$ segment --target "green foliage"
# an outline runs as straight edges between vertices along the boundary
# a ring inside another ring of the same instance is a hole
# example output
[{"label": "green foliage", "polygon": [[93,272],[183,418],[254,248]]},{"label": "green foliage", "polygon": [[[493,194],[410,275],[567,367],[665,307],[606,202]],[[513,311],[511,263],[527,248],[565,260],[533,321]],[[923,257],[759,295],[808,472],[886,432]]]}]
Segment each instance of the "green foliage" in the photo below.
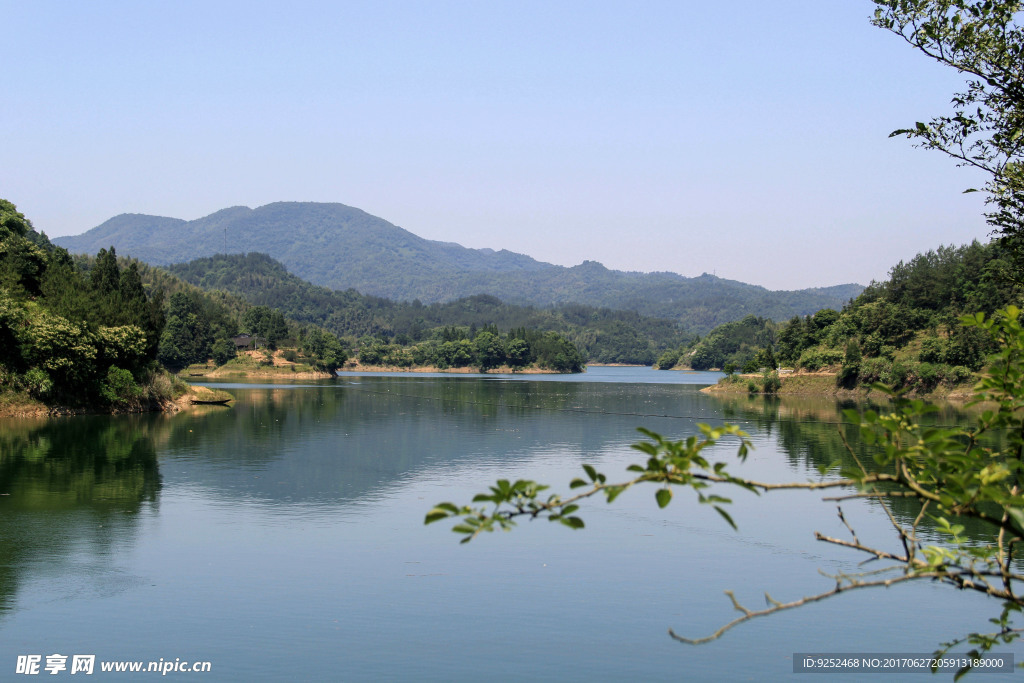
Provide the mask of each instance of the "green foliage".
[{"label": "green foliage", "polygon": [[404,346],[426,340],[439,328],[481,328],[492,325],[503,330],[528,329],[557,332],[573,342],[582,353],[595,361],[650,364],[664,348],[677,346],[690,337],[673,321],[642,316],[635,312],[595,308],[591,306],[568,304],[542,309],[506,304],[493,296],[476,295],[442,304],[403,303],[360,294],[354,290],[334,291],[308,283],[287,272],[280,263],[263,254],[251,253],[245,255],[217,256],[168,267],[173,273],[205,289],[219,289],[243,298],[252,305],[274,308],[298,322],[320,326],[340,337],[360,338],[367,335],[385,340],[394,340]]},{"label": "green foliage", "polygon": [[0,199],[0,241],[5,241],[11,237],[26,237],[33,229],[31,222],[21,213],[17,211],[16,205],[5,199]]},{"label": "green foliage", "polygon": [[209,319],[203,309],[203,302],[196,294],[176,291],[171,297],[168,308],[166,324],[160,340],[158,358],[161,363],[172,370],[177,370],[195,363],[205,363],[210,356],[214,338]]},{"label": "green foliage", "polygon": [[687,362],[693,370],[708,370],[712,368],[721,368],[728,362],[744,367],[760,367],[769,360],[775,368],[774,353],[770,358],[764,354],[756,360],[758,352],[770,346],[775,338],[776,327],[772,321],[749,315],[740,320],[722,325],[697,342],[688,350],[683,350],[680,354],[680,362]]},{"label": "green foliage", "polygon": [[762,392],[768,395],[776,395],[781,387],[781,380],[777,371],[773,369],[771,370],[764,370],[762,377]]},{"label": "green foliage", "polygon": [[485,373],[489,370],[499,367],[507,362],[507,354],[505,345],[501,337],[489,331],[478,333],[474,340],[477,362],[481,373]]},{"label": "green foliage", "polygon": [[828,366],[833,366],[841,363],[844,357],[843,352],[833,349],[817,346],[803,350],[797,362],[798,366],[805,369],[813,372]]},{"label": "green foliage", "polygon": [[844,388],[853,388],[856,384],[859,376],[861,364],[863,358],[860,348],[855,339],[850,338],[847,343],[842,366],[836,378],[837,386]]},{"label": "green foliage", "polygon": [[876,8],[873,24],[899,35],[909,44],[930,58],[967,76],[966,89],[952,97],[953,112],[891,133],[913,139],[922,148],[940,151],[963,165],[984,171],[988,176],[984,190],[993,209],[987,216],[990,224],[1000,232],[1003,243],[1014,257],[1017,280],[1024,265],[1024,212],[1024,168],[1021,161],[1022,127],[1024,120],[1024,33],[1019,22],[1023,5],[1017,0],[875,0]]},{"label": "green foliage", "polygon": [[666,351],[660,356],[658,357],[656,365],[660,370],[670,370],[678,363],[680,356],[680,349],[671,349]]},{"label": "green foliage", "polygon": [[142,391],[130,371],[114,366],[108,368],[106,377],[101,386],[100,395],[105,401],[112,405],[120,405],[127,404],[141,395]]},{"label": "green foliage", "polygon": [[507,343],[506,348],[508,363],[513,370],[521,369],[529,364],[531,357],[530,345],[524,338],[510,338]]},{"label": "green foliage", "polygon": [[242,324],[251,335],[264,339],[271,348],[276,348],[277,342],[288,336],[288,329],[284,316],[281,311],[260,305],[249,309],[242,315]]},{"label": "green foliage", "polygon": [[348,358],[347,352],[337,337],[316,327],[306,335],[303,344],[304,351],[312,359],[314,367],[320,370],[332,373],[343,366]]},{"label": "green foliage", "polygon": [[[1020,300],[1024,290],[1005,279],[1006,249],[996,242],[985,245],[976,242],[962,247],[940,247],[892,267],[888,281],[873,284],[841,311],[826,309],[806,318],[794,317],[779,326],[765,320],[760,328],[753,317],[719,327],[682,354],[696,370],[722,366],[733,361],[747,373],[774,366],[767,355],[770,348],[779,362],[810,371],[839,367],[836,385],[847,388],[879,381],[904,389],[925,392],[941,386],[951,387],[966,381],[962,369],[980,370],[987,354],[994,350],[991,339],[976,329],[959,327],[955,322],[971,306],[984,313]],[[846,355],[855,345],[861,358],[853,363]]]},{"label": "green foliage", "polygon": [[54,387],[53,382],[45,371],[37,367],[33,367],[26,371],[20,382],[32,397],[41,400],[46,400],[51,396]]},{"label": "green foliage", "polygon": [[212,357],[217,366],[221,366],[233,359],[237,357],[237,350],[233,341],[228,339],[219,339],[214,342],[211,348]]}]

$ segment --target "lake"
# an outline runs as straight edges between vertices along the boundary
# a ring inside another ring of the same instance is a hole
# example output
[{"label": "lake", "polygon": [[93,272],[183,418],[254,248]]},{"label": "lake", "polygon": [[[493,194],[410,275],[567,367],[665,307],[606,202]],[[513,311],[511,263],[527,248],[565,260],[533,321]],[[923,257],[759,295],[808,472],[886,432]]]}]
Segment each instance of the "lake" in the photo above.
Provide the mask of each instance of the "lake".
[{"label": "lake", "polygon": [[[207,407],[176,415],[92,416],[43,420],[5,420],[0,426],[0,670],[13,675],[20,655],[49,656],[71,656],[94,654],[98,678],[100,661],[210,662],[210,673],[169,673],[170,678],[204,680],[474,681],[789,680],[797,652],[931,653],[940,642],[985,628],[999,606],[980,597],[931,584],[856,593],[741,625],[715,642],[694,647],[670,640],[667,629],[690,637],[706,636],[737,615],[722,591],[731,590],[753,610],[765,606],[764,591],[785,602],[832,586],[824,573],[856,572],[861,556],[814,541],[813,531],[847,537],[834,505],[809,492],[750,494],[729,491],[738,532],[681,489],[666,510],[656,507],[653,487],[627,491],[612,506],[594,499],[580,510],[587,528],[578,532],[550,522],[523,522],[514,532],[487,534],[463,546],[446,522],[423,526],[424,514],[439,501],[465,502],[499,478],[528,478],[550,483],[561,493],[587,462],[617,479],[642,455],[631,448],[640,425],[677,439],[695,433],[697,423],[736,422],[749,432],[757,450],[734,473],[769,482],[817,478],[816,466],[843,457],[835,402],[712,397],[697,391],[719,374],[659,372],[644,368],[592,368],[583,376],[353,375],[322,381],[218,384],[238,397],[231,408]],[[897,545],[884,514],[874,502],[848,502],[842,509],[862,539]],[[712,455],[735,461],[735,445],[722,443]],[[112,680],[143,680],[154,675],[117,673]],[[963,420],[956,408],[947,408],[937,420]],[[972,674],[987,682],[1010,675]]]}]

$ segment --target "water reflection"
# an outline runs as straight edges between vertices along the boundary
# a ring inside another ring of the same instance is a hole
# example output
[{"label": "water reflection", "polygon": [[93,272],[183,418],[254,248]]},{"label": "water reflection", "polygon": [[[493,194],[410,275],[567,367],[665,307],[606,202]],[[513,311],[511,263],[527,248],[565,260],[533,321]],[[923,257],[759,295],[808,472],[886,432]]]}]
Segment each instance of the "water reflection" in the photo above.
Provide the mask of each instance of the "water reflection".
[{"label": "water reflection", "polygon": [[[528,657],[533,679],[570,666],[580,677],[676,680],[681,669],[702,680],[722,676],[721,661],[737,659],[745,678],[761,678],[770,656],[778,679],[790,677],[788,654],[825,637],[815,624],[778,620],[706,649],[679,648],[663,637],[665,626],[686,627],[698,635],[730,618],[720,590],[748,585],[753,564],[774,594],[796,598],[825,569],[849,568],[848,552],[836,557],[797,527],[823,505],[794,496],[737,499],[741,532],[734,533],[713,513],[681,500],[659,511],[649,495],[624,496],[614,505],[587,509],[587,533],[536,525],[505,538],[462,546],[444,528],[422,526],[423,512],[442,499],[469,500],[465,491],[500,476],[530,475],[562,489],[583,461],[599,463],[606,472],[643,457],[629,448],[641,425],[677,439],[694,433],[696,422],[740,421],[760,444],[753,463],[775,482],[811,476],[814,466],[844,457],[835,403],[718,399],[683,385],[407,377],[363,377],[296,386],[251,384],[234,388],[237,400],[232,408],[210,407],[173,416],[93,417],[0,424],[0,494],[0,542],[0,601],[6,638],[0,649],[0,664],[26,651],[101,651],[116,659],[187,656],[215,661],[223,678],[381,680],[475,680],[493,668],[521,671]],[[878,643],[877,609],[870,611],[852,637]],[[447,645],[465,644],[456,664]],[[494,637],[494,614],[501,614],[502,637]],[[844,427],[853,448],[862,448],[855,433]],[[931,610],[940,603],[912,599]]]},{"label": "water reflection", "polygon": [[144,505],[155,506],[161,485],[153,434],[160,421],[151,416],[130,418],[82,417],[48,420],[6,420],[0,433],[0,611],[11,608],[21,573],[40,566],[50,570],[66,561],[76,549],[82,548],[95,557],[109,557],[114,546],[133,536],[137,515]]},{"label": "water reflection", "polygon": [[[826,467],[830,476],[838,476],[841,469],[856,468],[858,461],[869,468],[873,465],[873,456],[880,447],[864,444],[858,427],[847,422],[842,411],[849,408],[889,412],[893,409],[889,402],[868,402],[836,401],[796,397],[731,396],[723,398],[717,397],[724,419],[749,423],[762,435],[773,435],[792,468],[813,471]],[[975,424],[977,410],[950,403],[936,405],[937,410],[924,418],[926,424],[948,426]],[[910,525],[920,512],[920,505],[911,498],[892,498],[886,503],[901,524]],[[965,525],[965,535],[975,542],[985,543],[993,541],[993,528],[977,519],[957,518],[958,523]],[[921,541],[932,542],[948,540],[936,535],[930,518],[926,518],[920,529]],[[1002,442],[997,434],[989,439],[991,447],[1000,448]],[[879,507],[878,501],[870,501],[870,505]]]}]

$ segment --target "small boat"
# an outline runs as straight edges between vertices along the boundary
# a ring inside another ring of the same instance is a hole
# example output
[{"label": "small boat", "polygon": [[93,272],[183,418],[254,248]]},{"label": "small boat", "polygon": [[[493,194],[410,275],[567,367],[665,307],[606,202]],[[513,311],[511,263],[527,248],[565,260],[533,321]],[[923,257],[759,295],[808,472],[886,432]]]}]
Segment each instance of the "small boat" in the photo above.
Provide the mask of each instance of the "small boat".
[{"label": "small boat", "polygon": [[226,405],[231,399],[209,400],[205,400],[193,398],[191,400],[191,404],[196,405]]}]

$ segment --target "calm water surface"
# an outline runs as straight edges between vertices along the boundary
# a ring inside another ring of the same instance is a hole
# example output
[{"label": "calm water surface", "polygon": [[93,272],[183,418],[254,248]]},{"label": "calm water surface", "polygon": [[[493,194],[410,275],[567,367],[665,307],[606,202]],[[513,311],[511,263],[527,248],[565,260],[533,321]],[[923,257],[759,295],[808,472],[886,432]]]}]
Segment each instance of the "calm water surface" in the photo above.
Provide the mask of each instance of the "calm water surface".
[{"label": "calm water surface", "polygon": [[[627,492],[611,506],[598,501],[584,507],[585,531],[537,521],[463,545],[445,524],[422,525],[424,513],[438,501],[465,502],[498,478],[526,477],[552,483],[562,492],[586,461],[619,478],[640,455],[630,448],[641,425],[676,438],[694,433],[696,422],[738,422],[750,433],[758,449],[737,472],[756,479],[783,481],[816,477],[816,466],[842,457],[834,403],[715,398],[696,391],[718,374],[657,372],[644,368],[593,368],[582,376],[342,375],[337,381],[227,385],[238,399],[233,407],[198,410],[174,416],[85,417],[0,423],[0,672],[11,679],[19,654],[96,654],[97,660],[210,661],[212,673],[168,675],[199,680],[574,680],[779,680],[791,678],[794,652],[931,652],[938,642],[984,628],[997,609],[993,603],[931,584],[857,594],[743,625],[712,644],[694,647],[672,642],[666,630],[703,637],[736,615],[722,591],[731,589],[752,608],[764,606],[764,591],[783,601],[831,586],[821,572],[856,571],[859,557],[815,542],[812,532],[846,535],[832,505],[811,494],[736,495],[731,509],[738,532],[680,490],[668,509],[658,510],[651,489]],[[895,545],[880,507],[849,502],[843,510],[862,538]],[[723,444],[715,454],[732,460],[735,446]],[[950,409],[939,420],[962,419]]]}]

